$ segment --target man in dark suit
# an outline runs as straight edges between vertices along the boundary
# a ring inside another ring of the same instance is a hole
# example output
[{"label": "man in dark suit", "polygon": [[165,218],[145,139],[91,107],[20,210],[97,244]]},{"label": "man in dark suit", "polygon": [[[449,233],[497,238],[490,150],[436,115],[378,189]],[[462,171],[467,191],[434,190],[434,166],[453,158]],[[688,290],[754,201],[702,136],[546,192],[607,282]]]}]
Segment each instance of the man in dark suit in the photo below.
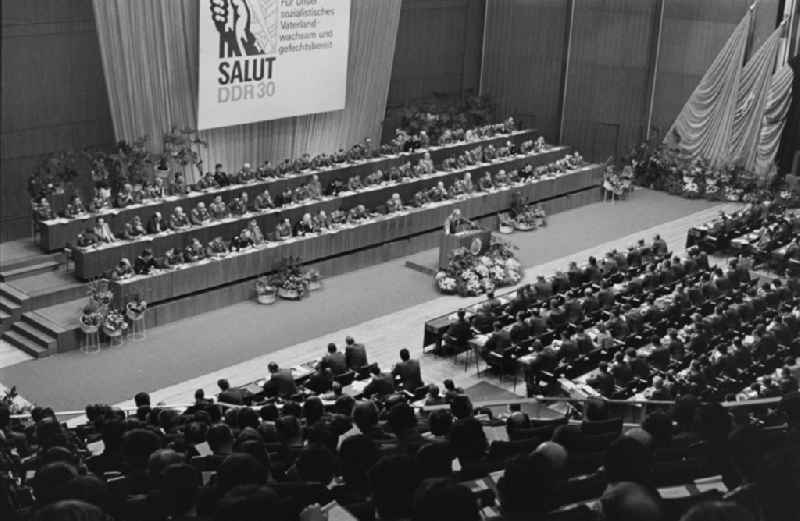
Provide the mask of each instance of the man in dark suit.
[{"label": "man in dark suit", "polygon": [[516,313],[516,322],[511,327],[509,333],[511,340],[516,343],[519,343],[529,338],[531,334],[531,330],[525,319],[525,314],[522,310]]},{"label": "man in dark suit", "polygon": [[508,331],[504,330],[500,322],[493,323],[493,331],[481,350],[481,355],[486,363],[493,366],[497,366],[497,358],[491,354],[503,356],[504,357],[506,353],[511,347],[511,339]]},{"label": "man in dark suit", "polygon": [[336,345],[333,343],[329,343],[327,349],[327,354],[323,356],[318,365],[324,369],[330,369],[334,376],[347,372],[348,367],[345,353],[338,352]]},{"label": "man in dark suit", "polygon": [[396,364],[392,371],[392,376],[397,377],[403,385],[406,390],[412,391],[423,385],[419,361],[411,358],[408,350],[404,348],[400,352],[400,357],[401,361]]},{"label": "man in dark suit", "polygon": [[598,365],[598,373],[587,380],[587,384],[596,389],[603,397],[610,397],[614,391],[614,378],[608,371],[608,366],[607,362],[600,362]]},{"label": "man in dark suit", "polygon": [[161,213],[157,211],[153,215],[148,221],[147,226],[147,230],[149,234],[155,234],[160,233],[166,231],[168,227]]},{"label": "man in dark suit", "polygon": [[229,383],[226,379],[220,379],[217,383],[220,390],[217,400],[217,402],[238,405],[243,405],[249,402],[249,397],[242,389],[231,389]]},{"label": "man in dark suit", "polygon": [[471,324],[466,319],[466,313],[464,309],[459,309],[457,313],[457,320],[450,324],[445,334],[446,345],[445,348],[446,350],[451,348],[462,349],[466,348],[467,342],[473,335]]},{"label": "man in dark suit", "polygon": [[356,343],[352,336],[347,336],[345,340],[346,344],[345,352],[346,364],[348,369],[356,370],[367,365],[368,361],[366,350],[364,345],[360,343]]},{"label": "man in dark suit", "polygon": [[364,397],[370,397],[375,395],[384,396],[388,396],[394,392],[394,385],[392,376],[389,374],[381,372],[379,366],[376,364],[370,368],[372,379],[365,387],[363,393]]},{"label": "man in dark suit", "polygon": [[290,370],[286,369],[280,369],[276,362],[270,362],[268,366],[268,370],[270,374],[270,378],[264,383],[264,391],[266,396],[277,396],[287,398],[297,393],[297,389],[296,384]]}]

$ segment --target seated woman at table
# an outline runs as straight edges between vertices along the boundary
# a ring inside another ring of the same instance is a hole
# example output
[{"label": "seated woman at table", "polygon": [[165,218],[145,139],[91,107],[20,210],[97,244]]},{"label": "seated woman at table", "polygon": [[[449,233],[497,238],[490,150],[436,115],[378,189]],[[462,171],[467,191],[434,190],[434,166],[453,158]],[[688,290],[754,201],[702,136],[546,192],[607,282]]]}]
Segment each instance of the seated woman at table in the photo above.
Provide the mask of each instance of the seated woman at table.
[{"label": "seated woman at table", "polygon": [[110,208],[111,206],[109,198],[104,195],[102,190],[96,188],[94,196],[89,206],[89,210],[92,212],[97,212],[103,209]]},{"label": "seated woman at table", "polygon": [[126,240],[134,240],[146,234],[146,231],[140,217],[135,215],[132,220],[126,223],[125,223],[122,236]]},{"label": "seated woman at table", "polygon": [[170,217],[169,223],[169,227],[173,230],[178,230],[187,228],[190,226],[190,222],[187,216],[184,212],[182,206],[176,206],[173,211]]},{"label": "seated woman at table", "polygon": [[147,198],[156,200],[164,198],[167,194],[167,192],[162,179],[157,177],[152,184],[147,186],[146,190],[146,194]]},{"label": "seated woman at table", "polygon": [[116,197],[116,207],[123,208],[131,204],[134,204],[133,195],[133,189],[131,184],[125,183],[122,188],[118,193]]},{"label": "seated woman at table", "polygon": [[275,205],[269,192],[266,188],[263,192],[257,195],[254,200],[254,209],[257,211],[261,211],[269,209],[275,208]]},{"label": "seated woman at table", "polygon": [[184,262],[190,263],[191,262],[196,262],[205,258],[206,256],[206,252],[199,240],[197,238],[193,238],[191,243],[184,248],[183,257]]},{"label": "seated woman at table", "polygon": [[231,241],[231,251],[239,251],[254,246],[255,242],[252,235],[249,230],[250,229],[244,228],[239,234],[234,236]]},{"label": "seated woman at table", "polygon": [[357,205],[350,209],[348,213],[347,222],[353,224],[361,221],[367,219],[369,215],[364,205]]},{"label": "seated woman at table", "polygon": [[147,232],[150,234],[156,234],[161,233],[167,230],[168,226],[161,213],[162,212],[156,211],[153,215],[148,221],[147,228]]},{"label": "seated woman at table", "polygon": [[71,198],[69,203],[66,206],[64,214],[68,218],[74,218],[78,216],[86,213],[86,209],[79,195],[75,194]]},{"label": "seated woman at table", "polygon": [[400,197],[399,193],[393,193],[388,201],[387,199],[386,205],[388,212],[391,213],[402,211],[404,207],[402,200]]},{"label": "seated woman at table", "polygon": [[243,235],[245,230],[249,232],[250,237],[251,237],[254,244],[259,244],[263,243],[265,239],[263,234],[256,220],[252,218],[248,223],[246,227],[239,233],[240,237]]},{"label": "seated woman at table", "polygon": [[99,239],[92,228],[87,228],[83,233],[79,233],[76,238],[76,245],[81,248],[85,248],[98,243]]},{"label": "seated woman at table", "polygon": [[331,219],[324,210],[320,210],[320,212],[313,217],[314,224],[314,228],[318,231],[327,230],[331,228],[332,223]]},{"label": "seated woman at table", "polygon": [[484,176],[481,177],[479,181],[479,189],[482,191],[488,191],[494,188],[494,184],[490,172],[485,172]]},{"label": "seated woman at table", "polygon": [[229,214],[227,206],[222,199],[223,196],[217,195],[209,206],[209,212],[212,218],[218,220],[227,218]]},{"label": "seated woman at table", "polygon": [[355,192],[361,190],[363,186],[360,176],[356,175],[349,178],[347,185],[347,190]]},{"label": "seated woman at table", "polygon": [[[419,190],[413,194],[412,205],[418,208],[422,207],[430,202],[429,195],[427,190]],[[387,201],[387,209],[389,205]],[[390,210],[390,214],[391,212],[394,210]]]},{"label": "seated woman at table", "polygon": [[197,203],[196,207],[192,209],[190,213],[190,217],[191,223],[198,226],[211,221],[211,216],[208,211],[206,207],[204,202],[201,201]]},{"label": "seated woman at table", "polygon": [[119,280],[132,277],[134,275],[134,271],[130,261],[126,258],[122,258],[117,265],[111,271],[111,276],[112,280]]},{"label": "seated woman at table", "polygon": [[310,213],[305,213],[300,221],[296,223],[294,234],[297,236],[304,236],[316,232],[312,218]]},{"label": "seated woman at table", "polygon": [[308,184],[307,190],[309,198],[314,199],[321,199],[323,191],[321,183],[318,177],[318,175],[314,174]]},{"label": "seated woman at table", "polygon": [[98,217],[95,222],[94,232],[100,242],[104,242],[109,243],[114,241],[117,239],[111,231],[110,227],[103,217]]},{"label": "seated woman at table", "polygon": [[505,170],[501,169],[495,174],[494,179],[494,185],[498,187],[508,186],[508,177]]},{"label": "seated woman at table", "polygon": [[204,175],[197,183],[197,188],[201,190],[205,190],[215,188],[218,186],[216,181],[212,172],[208,171]]},{"label": "seated woman at table", "polygon": [[156,263],[151,248],[145,248],[134,261],[133,269],[136,274],[143,275],[149,274],[152,269],[156,267]]},{"label": "seated woman at table", "polygon": [[206,250],[206,256],[211,257],[223,255],[228,252],[228,248],[226,244],[223,240],[221,236],[217,236],[208,243]]},{"label": "seated woman at table", "polygon": [[177,196],[182,196],[188,194],[191,188],[186,184],[183,174],[179,172],[174,173],[174,178],[172,186],[171,185],[170,195]]},{"label": "seated woman at table", "polygon": [[292,237],[292,228],[290,220],[286,218],[281,222],[276,225],[275,234],[277,240],[283,240]]}]

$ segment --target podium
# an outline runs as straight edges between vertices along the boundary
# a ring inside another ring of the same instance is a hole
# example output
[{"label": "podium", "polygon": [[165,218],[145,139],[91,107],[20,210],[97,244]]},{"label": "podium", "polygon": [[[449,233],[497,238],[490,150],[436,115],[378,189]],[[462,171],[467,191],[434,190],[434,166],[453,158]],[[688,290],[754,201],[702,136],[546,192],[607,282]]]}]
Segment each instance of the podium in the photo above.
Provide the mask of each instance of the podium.
[{"label": "podium", "polygon": [[448,264],[451,252],[456,249],[461,248],[465,248],[475,254],[479,254],[484,253],[491,243],[491,231],[482,229],[475,229],[451,234],[447,234],[443,232],[440,238],[439,255],[439,268],[444,269]]}]

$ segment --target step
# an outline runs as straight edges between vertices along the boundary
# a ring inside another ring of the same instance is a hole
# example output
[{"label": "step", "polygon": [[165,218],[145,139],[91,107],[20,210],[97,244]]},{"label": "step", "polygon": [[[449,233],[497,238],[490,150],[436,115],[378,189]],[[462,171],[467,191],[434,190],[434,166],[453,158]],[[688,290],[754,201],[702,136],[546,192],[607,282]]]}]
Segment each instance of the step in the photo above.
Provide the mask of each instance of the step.
[{"label": "step", "polygon": [[3,271],[0,271],[0,280],[7,282],[13,280],[40,273],[57,270],[59,267],[59,261],[51,260],[34,264],[22,266]]},{"label": "step", "polygon": [[20,320],[47,336],[57,339],[59,334],[64,332],[64,327],[53,322],[36,311],[22,313]]},{"label": "step", "polygon": [[30,297],[24,292],[11,285],[0,282],[0,296],[4,296],[9,300],[16,303],[21,304]]},{"label": "step", "polygon": [[6,296],[0,295],[0,311],[3,311],[13,316],[18,315],[21,310],[21,305],[10,300]]},{"label": "step", "polygon": [[18,321],[11,327],[11,331],[19,334],[44,347],[49,350],[51,349],[55,349],[57,342],[56,338],[40,330],[40,329],[29,323],[24,321]]},{"label": "step", "polygon": [[29,339],[12,330],[9,330],[4,333],[1,338],[10,344],[16,347],[34,358],[39,358],[47,356],[50,354],[47,348],[35,343]]}]

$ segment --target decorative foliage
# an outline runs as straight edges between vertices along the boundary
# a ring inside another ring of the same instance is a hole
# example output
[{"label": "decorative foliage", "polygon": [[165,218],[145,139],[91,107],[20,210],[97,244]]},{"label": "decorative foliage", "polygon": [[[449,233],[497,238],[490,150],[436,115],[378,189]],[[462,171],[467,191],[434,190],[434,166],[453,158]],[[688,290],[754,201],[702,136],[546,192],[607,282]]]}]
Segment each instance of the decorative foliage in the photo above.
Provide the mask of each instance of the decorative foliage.
[{"label": "decorative foliage", "polygon": [[494,120],[495,107],[491,99],[485,96],[471,96],[462,101],[448,101],[442,96],[405,106],[400,109],[402,113],[401,124],[402,130],[411,135],[416,135],[425,130],[432,143],[438,142],[441,135],[445,130],[458,128],[467,129],[485,125]]},{"label": "decorative foliage", "polygon": [[437,289],[443,293],[450,294],[456,293],[462,296],[475,296],[492,291],[498,287],[513,285],[519,282],[523,275],[521,265],[516,259],[514,254],[515,246],[502,241],[494,241],[485,253],[476,255],[464,248],[453,250],[448,266],[437,273],[434,280]]},{"label": "decorative foliage", "polygon": [[207,143],[197,137],[197,131],[193,129],[189,128],[178,129],[178,127],[172,127],[171,131],[164,134],[163,139],[163,153],[160,159],[183,167],[189,165],[196,165],[198,168],[203,164],[195,147],[207,147]]},{"label": "decorative foliage", "polygon": [[146,146],[149,140],[148,136],[144,136],[129,144],[129,143],[123,140],[116,144],[115,151],[110,157],[114,161],[123,181],[132,184],[142,184],[148,180],[148,172],[154,162],[154,156],[148,151]]},{"label": "decorative foliage", "polygon": [[49,196],[66,183],[72,182],[78,177],[77,162],[79,155],[73,152],[61,151],[49,155],[42,159],[35,169],[33,175],[29,178],[28,189],[31,197],[36,198]]}]

